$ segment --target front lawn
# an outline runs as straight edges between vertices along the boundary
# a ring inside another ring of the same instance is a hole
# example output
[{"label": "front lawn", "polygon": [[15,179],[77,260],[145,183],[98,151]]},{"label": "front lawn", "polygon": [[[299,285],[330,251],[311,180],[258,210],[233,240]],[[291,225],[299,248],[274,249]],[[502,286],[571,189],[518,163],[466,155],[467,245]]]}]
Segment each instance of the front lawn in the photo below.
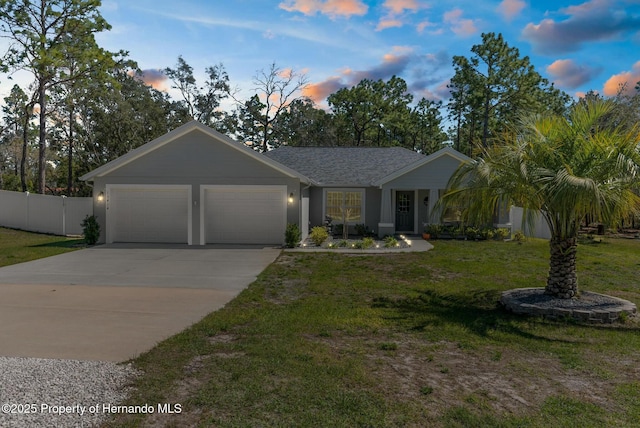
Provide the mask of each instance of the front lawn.
[{"label": "front lawn", "polygon": [[[635,318],[614,326],[590,326],[515,316],[504,312],[496,303],[502,290],[518,287],[543,286],[548,268],[548,242],[533,239],[524,243],[435,241],[435,249],[427,253],[367,255],[284,253],[246,291],[225,307],[184,332],[172,337],[133,362],[144,372],[127,404],[181,403],[180,414],[120,415],[107,426],[212,426],[221,427],[254,426],[349,427],[353,426],[534,427],[564,427],[640,426],[640,324]],[[606,293],[640,303],[640,240],[610,240],[600,244],[579,246],[580,288]]]},{"label": "front lawn", "polygon": [[40,234],[5,228],[0,228],[0,267],[24,262],[55,255],[66,252],[72,251],[83,245],[83,240],[51,235]]}]

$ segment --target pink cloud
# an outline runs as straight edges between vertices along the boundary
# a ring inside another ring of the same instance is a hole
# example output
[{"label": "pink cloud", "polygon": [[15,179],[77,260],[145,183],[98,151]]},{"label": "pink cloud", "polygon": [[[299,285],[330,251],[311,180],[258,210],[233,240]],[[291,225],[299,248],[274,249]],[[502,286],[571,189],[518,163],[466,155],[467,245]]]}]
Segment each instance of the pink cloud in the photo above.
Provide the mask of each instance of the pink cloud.
[{"label": "pink cloud", "polygon": [[382,6],[387,9],[388,13],[385,16],[381,18],[376,28],[376,31],[381,31],[385,29],[402,27],[405,23],[406,17],[406,12],[413,13],[417,12],[418,10],[427,6],[415,0],[386,0]]},{"label": "pink cloud", "polygon": [[557,60],[547,67],[546,71],[551,76],[554,83],[561,87],[572,89],[576,88],[590,81],[600,70],[575,63],[575,61],[567,59],[560,59],[562,60]]},{"label": "pink cloud", "polygon": [[403,46],[394,46],[392,51],[383,56],[381,64],[374,66],[367,70],[354,70],[350,68],[343,69],[338,76],[332,76],[325,80],[317,83],[310,83],[303,91],[303,95],[318,103],[325,99],[327,96],[342,88],[348,87],[356,85],[363,79],[379,80],[380,79],[385,80],[395,75],[401,74],[407,67],[409,63],[414,57],[414,52],[412,48]]},{"label": "pink cloud", "polygon": [[423,33],[426,28],[430,27],[435,26],[435,24],[431,22],[427,21],[422,21],[424,22],[420,22],[416,27],[418,33]]},{"label": "pink cloud", "polygon": [[460,9],[454,9],[452,10],[444,13],[444,21],[447,22],[453,22],[457,21],[462,17],[463,13],[464,12]]},{"label": "pink cloud", "polygon": [[624,93],[629,94],[633,94],[635,91],[635,87],[638,82],[640,82],[640,60],[633,65],[633,66],[631,71],[626,71],[612,76],[604,83],[604,95],[609,96],[616,96],[620,90],[624,87]]},{"label": "pink cloud", "polygon": [[169,81],[167,77],[163,74],[162,70],[154,69],[143,70],[137,74],[132,71],[128,74],[141,81],[146,85],[151,87],[159,91],[166,92],[169,90]]},{"label": "pink cloud", "polygon": [[454,9],[450,11],[444,13],[444,22],[451,25],[451,31],[457,35],[465,37],[475,34],[479,31],[478,30],[473,20],[467,19],[462,19],[463,11],[460,9]]},{"label": "pink cloud", "polygon": [[307,85],[302,92],[303,96],[308,97],[316,103],[319,103],[333,93],[346,86],[343,82],[342,76],[333,76],[323,81]]},{"label": "pink cloud", "polygon": [[385,29],[392,28],[399,28],[403,26],[404,24],[401,20],[397,19],[382,19],[378,24],[376,28],[376,31],[381,31]]},{"label": "pink cloud", "polygon": [[403,13],[405,10],[415,12],[422,7],[417,0],[386,0],[382,6],[390,10],[390,12],[397,15]]},{"label": "pink cloud", "polygon": [[503,0],[500,4],[497,9],[503,16],[507,21],[510,21],[520,14],[522,10],[526,7],[526,3],[522,0]]},{"label": "pink cloud", "polygon": [[341,17],[350,17],[354,15],[362,15],[366,14],[369,7],[360,0],[328,0],[324,1],[320,0],[286,0],[279,4],[279,7],[289,12],[299,12],[309,16],[319,13],[327,15],[332,18]]}]

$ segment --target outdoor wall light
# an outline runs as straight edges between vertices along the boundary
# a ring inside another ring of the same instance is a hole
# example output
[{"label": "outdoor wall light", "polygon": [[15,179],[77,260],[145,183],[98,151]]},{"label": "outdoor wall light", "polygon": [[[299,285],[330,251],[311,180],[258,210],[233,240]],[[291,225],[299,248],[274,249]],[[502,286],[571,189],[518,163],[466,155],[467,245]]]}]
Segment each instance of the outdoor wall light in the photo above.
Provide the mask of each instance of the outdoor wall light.
[{"label": "outdoor wall light", "polygon": [[104,192],[100,192],[97,197],[97,201],[99,202],[103,202],[104,200]]},{"label": "outdoor wall light", "polygon": [[289,195],[288,199],[288,203],[291,204],[293,204],[294,200],[294,194],[292,191]]}]

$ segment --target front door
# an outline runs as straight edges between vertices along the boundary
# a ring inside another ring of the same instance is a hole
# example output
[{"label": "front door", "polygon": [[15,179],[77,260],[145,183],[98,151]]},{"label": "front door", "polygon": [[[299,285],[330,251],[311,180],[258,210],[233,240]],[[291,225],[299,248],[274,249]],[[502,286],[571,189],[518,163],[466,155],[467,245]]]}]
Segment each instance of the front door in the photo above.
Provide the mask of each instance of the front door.
[{"label": "front door", "polygon": [[398,191],[396,194],[396,231],[401,232],[414,232],[414,191]]}]

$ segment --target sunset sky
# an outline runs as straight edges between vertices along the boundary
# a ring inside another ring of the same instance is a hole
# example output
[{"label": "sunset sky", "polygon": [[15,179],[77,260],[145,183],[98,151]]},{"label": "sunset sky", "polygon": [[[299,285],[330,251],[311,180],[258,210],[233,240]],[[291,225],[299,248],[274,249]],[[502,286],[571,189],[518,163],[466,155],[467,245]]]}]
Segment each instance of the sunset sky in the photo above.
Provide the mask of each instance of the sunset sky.
[{"label": "sunset sky", "polygon": [[[530,57],[537,71],[573,96],[591,90],[614,96],[620,83],[628,82],[631,89],[640,81],[640,0],[567,0],[545,1],[519,0],[461,0],[457,1],[385,0],[374,1],[356,0],[171,0],[104,0],[100,11],[113,27],[111,31],[99,35],[98,42],[108,50],[127,50],[157,89],[170,90],[170,84],[158,70],[175,65],[178,55],[182,55],[202,80],[206,66],[222,63],[228,72],[232,83],[248,95],[254,86],[251,81],[257,70],[266,69],[274,62],[282,68],[306,72],[310,85],[305,94],[322,103],[327,95],[343,87],[354,85],[363,78],[387,79],[394,75],[404,78],[414,96],[446,101],[448,94],[446,85],[453,73],[451,62],[454,55],[471,56],[470,46],[480,43],[482,32],[501,32],[508,43]],[[1,94],[8,93],[7,79],[0,79]]]}]

